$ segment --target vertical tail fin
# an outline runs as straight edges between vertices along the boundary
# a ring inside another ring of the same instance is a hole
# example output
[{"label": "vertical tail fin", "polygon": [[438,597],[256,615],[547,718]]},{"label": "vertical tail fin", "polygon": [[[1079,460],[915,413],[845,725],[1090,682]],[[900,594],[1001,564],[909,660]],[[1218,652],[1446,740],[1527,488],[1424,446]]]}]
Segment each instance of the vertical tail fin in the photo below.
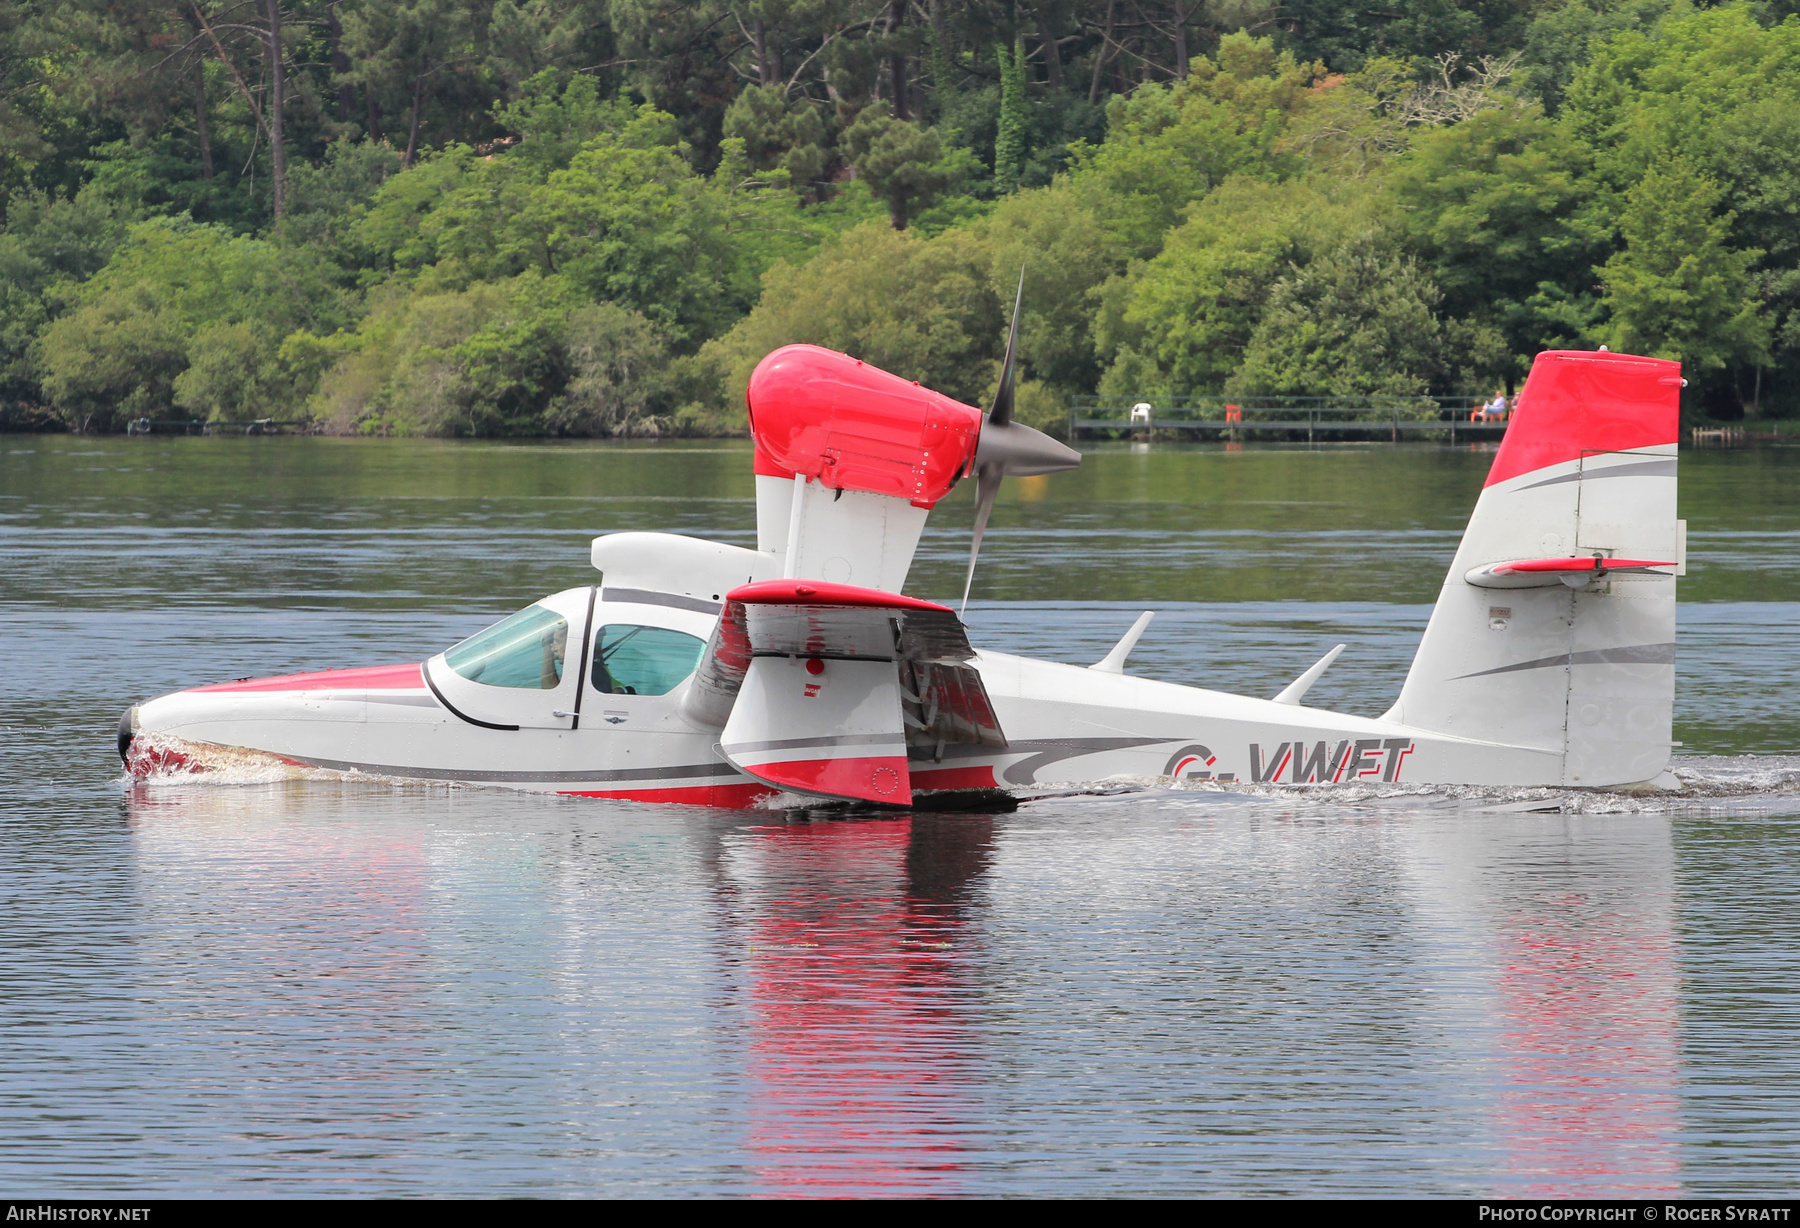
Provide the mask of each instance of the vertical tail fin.
[{"label": "vertical tail fin", "polygon": [[1670,752],[1674,670],[1675,580],[1684,562],[1684,526],[1675,518],[1679,363],[1600,352],[1545,352],[1535,362],[1390,719],[1423,729],[1548,752],[1545,763],[1560,763],[1560,783],[1591,786],[1646,782],[1664,771]]}]

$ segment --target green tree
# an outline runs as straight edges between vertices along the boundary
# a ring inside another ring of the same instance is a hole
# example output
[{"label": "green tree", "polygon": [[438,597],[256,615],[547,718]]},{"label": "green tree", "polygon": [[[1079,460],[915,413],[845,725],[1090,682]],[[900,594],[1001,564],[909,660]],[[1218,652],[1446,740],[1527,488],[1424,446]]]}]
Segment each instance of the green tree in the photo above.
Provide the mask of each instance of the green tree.
[{"label": "green tree", "polygon": [[143,416],[160,416],[171,403],[172,384],[187,364],[183,323],[176,313],[141,296],[104,296],[59,320],[39,337],[35,349],[44,394],[67,425],[78,431],[123,429],[124,424]]},{"label": "green tree", "polygon": [[575,310],[565,323],[563,340],[570,376],[565,393],[547,408],[546,425],[557,434],[606,436],[662,434],[671,427],[677,383],[665,333],[646,317],[614,304],[602,304]]},{"label": "green tree", "polygon": [[288,209],[275,231],[283,243],[312,245],[336,255],[344,251],[357,224],[366,216],[379,190],[402,169],[400,158],[390,147],[365,140],[353,142],[347,136],[332,144],[317,163],[300,162],[291,169],[288,182]]},{"label": "green tree", "polygon": [[887,207],[893,229],[904,230],[913,216],[928,207],[952,185],[972,170],[972,160],[965,149],[945,150],[935,129],[890,117],[878,104],[865,109],[841,137],[858,176]]},{"label": "green tree", "polygon": [[562,393],[569,379],[563,329],[581,297],[567,282],[531,271],[504,281],[475,283],[463,289],[384,296],[352,334],[331,341],[342,356],[323,378],[311,409],[337,430],[362,433],[484,436],[546,432],[545,408]]},{"label": "green tree", "polygon": [[994,179],[996,190],[1003,193],[1017,191],[1027,158],[1027,106],[1023,40],[1015,42],[1010,57],[1004,44],[997,44],[994,49],[1000,72],[1000,102],[994,148]]},{"label": "green tree", "polygon": [[180,348],[185,367],[172,381],[170,389],[174,405],[203,420],[249,420],[270,415],[271,408],[291,402],[278,349],[271,348],[252,326],[242,322],[218,321],[201,326]]},{"label": "green tree", "polygon": [[1701,370],[1765,362],[1769,329],[1753,291],[1751,269],[1762,252],[1734,250],[1727,244],[1733,216],[1717,212],[1723,196],[1721,188],[1679,159],[1653,167],[1630,192],[1620,221],[1626,245],[1601,268],[1605,292],[1602,302],[1609,315],[1603,334],[1614,349],[1677,359]]},{"label": "green tree", "polygon": [[1471,50],[1482,52],[1505,46],[1516,46],[1534,7],[1523,0],[1468,5],[1450,0],[1391,0],[1377,10],[1319,0],[1290,0],[1280,9],[1286,31],[1282,40],[1298,54],[1325,60],[1345,71],[1360,69],[1369,58],[1385,55],[1412,57]]},{"label": "green tree", "polygon": [[83,192],[70,201],[42,193],[16,193],[7,209],[5,230],[0,233],[0,400],[14,402],[37,397],[35,370],[29,358],[32,341],[63,310],[76,287],[103,267],[125,235],[126,225],[111,205],[93,192]]},{"label": "green tree", "polygon": [[828,243],[805,265],[776,264],[763,276],[763,293],[755,308],[727,334],[709,346],[705,356],[725,368],[725,404],[741,407],[751,370],[766,354],[784,344],[807,342],[846,352],[907,378],[915,379],[970,403],[990,393],[1004,336],[1005,318],[982,247],[964,230],[954,229],[929,239],[878,224],[864,224]]},{"label": "green tree", "polygon": [[524,164],[538,180],[567,165],[585,143],[604,133],[620,133],[638,118],[641,110],[625,99],[604,97],[597,77],[547,69],[522,82],[517,99],[495,109],[495,119],[522,143],[506,152],[504,161]]},{"label": "green tree", "polygon": [[1097,323],[1102,348],[1115,366],[1122,362],[1135,378],[1144,378],[1146,360],[1156,368],[1155,385],[1185,394],[1218,392],[1243,359],[1279,281],[1373,224],[1380,203],[1353,181],[1330,192],[1329,185],[1297,180],[1277,185],[1246,177],[1233,177],[1191,208],[1188,220],[1171,233],[1158,256],[1109,287]]},{"label": "green tree", "polygon": [[728,327],[748,307],[755,294],[754,272],[743,267],[729,231],[725,206],[714,182],[699,177],[682,155],[671,118],[646,106],[637,120],[620,134],[604,133],[588,142],[566,170],[553,173],[541,190],[532,194],[509,241],[542,250],[545,271],[561,275],[593,297],[626,305],[665,326],[677,347],[690,347]]},{"label": "green tree", "polygon": [[1800,127],[1800,20],[1763,24],[1760,10],[1739,2],[1701,11],[1678,7],[1648,30],[1626,30],[1592,46],[1589,63],[1574,75],[1560,119],[1572,134],[1594,149],[1592,226],[1605,232],[1624,232],[1623,216],[1638,188],[1671,158],[1717,185],[1721,195],[1716,215],[1730,218],[1726,246],[1738,253],[1760,252],[1751,268],[1752,296],[1764,298],[1763,317],[1773,346],[1700,344],[1698,334],[1685,341],[1726,362],[1725,368],[1705,366],[1699,396],[1729,404],[1744,390],[1762,384],[1761,363],[1774,363],[1773,391],[1791,407],[1799,407],[1800,377],[1800,279],[1789,275],[1800,263],[1800,149],[1790,135]]},{"label": "green tree", "polygon": [[[180,219],[152,219],[132,227],[128,240],[76,294],[76,306],[41,332],[31,351],[46,397],[70,424],[110,428],[141,415],[162,416],[171,410],[177,380],[190,364],[190,346],[212,325],[243,325],[255,339],[255,360],[245,357],[237,372],[243,381],[271,389],[262,367],[276,358],[283,339],[296,330],[331,332],[348,320],[347,306],[327,263],[311,249],[288,248]],[[243,334],[214,334],[204,346],[208,370],[183,386],[190,401],[221,411],[228,403],[213,392],[225,378],[226,353],[251,354],[236,346]],[[284,415],[307,390],[280,383],[281,399],[252,416]]]},{"label": "green tree", "polygon": [[1554,113],[1578,71],[1588,63],[1592,47],[1626,31],[1644,33],[1678,6],[1678,0],[1570,0],[1559,5],[1546,7],[1534,15],[1520,42],[1522,60],[1521,85]]},{"label": "green tree", "polygon": [[1442,294],[1418,265],[1386,245],[1373,233],[1354,238],[1277,282],[1245,350],[1241,365],[1226,382],[1225,392],[1236,395],[1423,395],[1445,373],[1447,336],[1437,310]]},{"label": "green tree", "polygon": [[429,110],[443,110],[446,101],[455,109],[464,75],[457,71],[474,60],[474,7],[459,0],[383,0],[365,3],[346,12],[343,21],[343,41],[353,66],[347,78],[380,97],[383,111],[404,116],[403,164],[410,167],[417,160]]},{"label": "green tree", "polygon": [[1409,152],[1395,160],[1386,178],[1396,205],[1392,216],[1445,295],[1445,307],[1451,314],[1484,320],[1502,332],[1522,374],[1535,351],[1583,344],[1585,328],[1598,310],[1591,269],[1608,255],[1609,235],[1593,216],[1595,197],[1592,149],[1534,110],[1492,110],[1478,113],[1463,122],[1416,134]]},{"label": "green tree", "polygon": [[743,140],[750,167],[761,172],[780,172],[802,194],[817,194],[833,156],[821,108],[808,100],[790,103],[782,85],[745,86],[726,113],[723,127],[724,137]]},{"label": "green tree", "polygon": [[1066,178],[1047,188],[1023,190],[1000,201],[993,213],[970,228],[986,249],[992,291],[1002,302],[1012,295],[1022,269],[1025,275],[1025,299],[1020,338],[1020,357],[1024,370],[1064,395],[1091,390],[1098,373],[1093,326],[1096,290],[1126,265],[1125,253],[1096,210],[1090,194],[1079,192]]},{"label": "green tree", "polygon": [[1072,149],[1072,176],[1079,187],[1092,195],[1096,208],[1125,249],[1138,258],[1154,255],[1167,232],[1179,221],[1183,209],[1235,173],[1279,180],[1303,170],[1303,158],[1286,144],[1287,131],[1321,97],[1313,88],[1323,71],[1322,66],[1301,63],[1275,50],[1271,40],[1232,35],[1222,40],[1217,57],[1194,59],[1188,79],[1174,87],[1150,85],[1108,103],[1108,136],[1103,145]]},{"label": "green tree", "polygon": [[391,176],[377,189],[365,213],[350,224],[342,250],[346,261],[362,269],[364,285],[375,285],[395,275],[411,279],[440,259],[436,240],[444,225],[434,214],[447,203],[459,199],[459,193],[484,171],[472,148],[456,144],[431,153],[402,174]]}]

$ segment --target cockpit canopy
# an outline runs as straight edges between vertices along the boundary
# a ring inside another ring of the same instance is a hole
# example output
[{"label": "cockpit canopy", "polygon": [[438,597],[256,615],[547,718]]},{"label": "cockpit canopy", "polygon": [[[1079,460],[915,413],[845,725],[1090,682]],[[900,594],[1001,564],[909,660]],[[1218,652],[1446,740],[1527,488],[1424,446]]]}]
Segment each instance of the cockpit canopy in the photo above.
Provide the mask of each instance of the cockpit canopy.
[{"label": "cockpit canopy", "polygon": [[[568,617],[538,602],[446,650],[443,662],[460,677],[488,687],[551,691],[560,687],[568,664],[571,629]],[[590,653],[590,685],[596,693],[618,695],[665,695],[692,675],[706,646],[702,637],[667,627],[626,620],[624,612],[610,613],[603,602],[595,611],[596,626]]]},{"label": "cockpit canopy", "polygon": [[605,694],[662,695],[672,691],[695,671],[705,647],[704,639],[668,628],[624,623],[606,623],[597,629],[592,657],[591,682],[595,691]]},{"label": "cockpit canopy", "polygon": [[568,620],[542,604],[534,604],[448,649],[444,655],[445,663],[462,678],[489,686],[554,690],[561,684],[569,632]]}]

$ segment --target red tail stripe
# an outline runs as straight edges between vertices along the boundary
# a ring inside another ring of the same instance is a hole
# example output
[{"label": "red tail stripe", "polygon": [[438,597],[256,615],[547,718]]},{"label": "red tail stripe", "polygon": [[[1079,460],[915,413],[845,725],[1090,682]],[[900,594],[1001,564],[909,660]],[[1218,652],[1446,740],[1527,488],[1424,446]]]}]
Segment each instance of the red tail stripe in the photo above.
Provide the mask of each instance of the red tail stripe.
[{"label": "red tail stripe", "polygon": [[1487,486],[1591,453],[1623,451],[1677,443],[1679,431],[1680,364],[1672,361],[1601,352],[1550,351],[1539,354],[1518,399],[1517,407],[1487,478]]}]

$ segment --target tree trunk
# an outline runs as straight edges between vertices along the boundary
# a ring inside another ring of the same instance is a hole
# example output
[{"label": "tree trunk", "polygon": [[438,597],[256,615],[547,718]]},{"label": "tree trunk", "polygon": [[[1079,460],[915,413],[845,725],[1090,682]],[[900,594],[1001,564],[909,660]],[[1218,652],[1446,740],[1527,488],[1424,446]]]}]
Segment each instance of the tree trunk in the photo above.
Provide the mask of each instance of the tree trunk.
[{"label": "tree trunk", "polygon": [[215,173],[209,134],[208,109],[203,63],[196,63],[196,126],[202,178],[211,181]]},{"label": "tree trunk", "polygon": [[273,214],[278,220],[285,212],[285,179],[284,120],[285,88],[281,31],[281,0],[267,0],[269,22],[268,41],[271,92],[270,96],[269,125],[272,159]]},{"label": "tree trunk", "polygon": [[380,110],[372,87],[365,85],[364,90],[367,112],[367,123],[369,140],[378,143],[384,142],[384,136],[380,122]]},{"label": "tree trunk", "polygon": [[757,17],[752,21],[751,32],[760,86],[767,87],[775,83],[775,73],[768,55],[764,26],[761,18]]},{"label": "tree trunk", "polygon": [[416,76],[411,109],[408,140],[403,159],[403,167],[410,168],[414,163],[416,155],[419,129],[420,128],[424,74]]},{"label": "tree trunk", "polygon": [[332,67],[337,80],[337,87],[340,121],[347,125],[350,121],[354,100],[353,87],[346,78],[351,69],[350,60],[342,49],[342,29],[338,14],[338,4],[332,3],[326,7],[327,36],[332,59]]},{"label": "tree trunk", "polygon": [[1188,0],[1172,0],[1171,11],[1174,25],[1175,63],[1176,76],[1178,80],[1186,80],[1189,70],[1189,61],[1186,24],[1189,18],[1189,7]]},{"label": "tree trunk", "polygon": [[1102,45],[1096,53],[1091,79],[1088,99],[1091,104],[1097,104],[1105,68],[1110,56],[1116,10],[1116,0],[1109,0],[1106,11]]},{"label": "tree trunk", "polygon": [[[891,80],[892,110],[895,119],[909,120],[907,69],[905,55],[896,52],[890,55],[889,65]],[[889,0],[886,30],[891,35],[897,33],[903,23],[906,12],[906,0]]]},{"label": "tree trunk", "polygon": [[1062,85],[1062,76],[1058,46],[1055,32],[1044,19],[1044,6],[1040,6],[1034,13],[1038,31],[1041,50],[1045,64],[1047,87],[1054,92],[1060,92]]}]

